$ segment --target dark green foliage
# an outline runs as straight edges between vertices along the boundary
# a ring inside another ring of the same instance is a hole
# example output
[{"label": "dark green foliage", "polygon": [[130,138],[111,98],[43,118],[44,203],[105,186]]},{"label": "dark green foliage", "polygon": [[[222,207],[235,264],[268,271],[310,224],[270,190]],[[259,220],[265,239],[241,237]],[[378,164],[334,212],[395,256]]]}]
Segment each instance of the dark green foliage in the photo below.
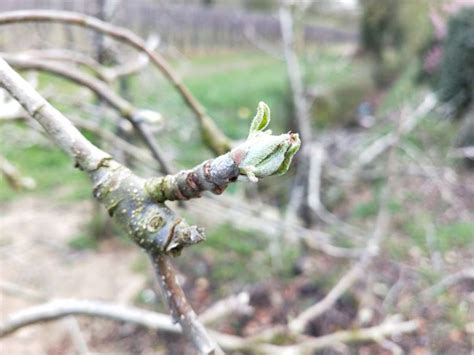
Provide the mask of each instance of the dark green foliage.
[{"label": "dark green foliage", "polygon": [[316,104],[313,109],[314,120],[317,126],[321,127],[333,125],[334,126],[341,126],[354,124],[357,119],[357,109],[360,104],[369,98],[374,92],[374,87],[372,81],[369,76],[360,76],[359,79],[349,81],[333,86],[316,98]]},{"label": "dark green foliage", "polygon": [[361,0],[362,12],[360,23],[360,36],[361,46],[374,60],[373,76],[376,83],[380,88],[384,88],[392,83],[402,71],[418,57],[421,49],[431,36],[432,28],[428,14],[436,0]]},{"label": "dark green foliage", "polygon": [[402,28],[398,19],[399,15],[400,2],[397,0],[361,0],[363,12],[361,20],[361,40],[363,48],[378,59],[382,58],[384,47],[389,46],[400,47],[403,39],[403,33]]},{"label": "dark green foliage", "polygon": [[[465,117],[459,128],[458,133],[455,140],[454,145],[459,148],[471,146],[474,146],[474,109],[472,109]],[[466,162],[469,166],[474,167],[474,158],[466,158]]]},{"label": "dark green foliage", "polygon": [[449,21],[448,33],[444,43],[443,58],[440,70],[440,78],[438,86],[440,100],[450,103],[459,115],[470,105],[473,100],[474,94],[474,7],[462,9],[454,16]]},{"label": "dark green foliage", "polygon": [[466,116],[459,129],[459,133],[456,138],[455,143],[455,147],[465,147],[474,145],[474,110],[471,110]]}]

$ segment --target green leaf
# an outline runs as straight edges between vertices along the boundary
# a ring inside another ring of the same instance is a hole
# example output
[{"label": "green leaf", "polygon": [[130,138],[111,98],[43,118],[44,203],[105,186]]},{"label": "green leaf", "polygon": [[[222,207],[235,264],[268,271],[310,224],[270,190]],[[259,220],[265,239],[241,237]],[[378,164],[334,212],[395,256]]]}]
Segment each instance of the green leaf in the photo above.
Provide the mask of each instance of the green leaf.
[{"label": "green leaf", "polygon": [[300,148],[301,144],[301,142],[298,134],[293,134],[293,135],[295,139],[295,143],[288,151],[283,162],[282,163],[276,173],[276,175],[281,175],[285,174],[288,170],[292,161],[293,157]]},{"label": "green leaf", "polygon": [[255,116],[252,121],[249,133],[249,137],[260,131],[263,131],[268,125],[270,121],[270,110],[269,106],[262,101],[259,103],[257,107],[257,112]]}]

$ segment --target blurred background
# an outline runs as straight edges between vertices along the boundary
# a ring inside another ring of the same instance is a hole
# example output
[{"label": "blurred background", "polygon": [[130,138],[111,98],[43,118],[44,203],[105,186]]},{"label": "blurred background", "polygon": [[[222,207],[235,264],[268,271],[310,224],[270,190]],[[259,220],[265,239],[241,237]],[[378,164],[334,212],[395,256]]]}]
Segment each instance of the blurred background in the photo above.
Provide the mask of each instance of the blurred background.
[{"label": "blurred background", "polygon": [[[132,30],[146,41],[148,48],[160,52],[224,133],[234,141],[245,139],[259,100],[271,107],[273,133],[299,132],[303,145],[287,175],[267,178],[258,183],[236,182],[223,194],[169,205],[189,222],[206,228],[207,241],[184,250],[174,261],[180,272],[179,280],[197,314],[221,300],[236,294],[248,301],[248,306],[210,326],[222,332],[247,337],[292,319],[325,297],[348,275],[352,275],[328,308],[306,324],[305,334],[318,337],[340,331],[375,326],[394,317],[420,321],[416,331],[379,341],[349,342],[317,350],[320,354],[359,353],[471,354],[474,347],[474,2],[470,0],[299,0],[187,0],[91,0],[87,1],[1,0],[0,13],[23,9],[54,9],[84,13]],[[20,109],[3,90],[0,94],[0,291],[1,321],[10,314],[49,299],[66,298],[105,300],[167,313],[159,295],[148,258],[110,221],[104,209],[93,201],[90,182]],[[158,112],[145,122],[172,171],[190,168],[216,155],[203,144],[195,117],[171,83],[134,48],[89,30],[64,24],[27,22],[0,26],[0,51],[43,95],[77,125],[88,138],[142,176],[158,175],[159,169],[123,114],[85,87],[51,72],[22,64],[21,59],[64,65],[83,76],[92,76],[137,108]],[[193,354],[191,346],[180,337],[98,318],[77,317],[25,328],[0,340],[1,354],[150,353]]]}]

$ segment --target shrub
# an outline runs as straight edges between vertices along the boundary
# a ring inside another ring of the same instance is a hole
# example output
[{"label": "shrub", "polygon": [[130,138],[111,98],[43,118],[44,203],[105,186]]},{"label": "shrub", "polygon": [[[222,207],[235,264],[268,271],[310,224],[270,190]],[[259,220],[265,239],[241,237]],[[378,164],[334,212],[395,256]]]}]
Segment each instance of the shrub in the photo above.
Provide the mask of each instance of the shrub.
[{"label": "shrub", "polygon": [[441,101],[448,102],[452,105],[458,115],[465,111],[469,106],[473,100],[474,82],[474,7],[469,7],[461,10],[454,16],[449,21],[447,37],[444,42],[443,53],[443,57],[439,73],[440,77],[438,85],[439,97]]}]

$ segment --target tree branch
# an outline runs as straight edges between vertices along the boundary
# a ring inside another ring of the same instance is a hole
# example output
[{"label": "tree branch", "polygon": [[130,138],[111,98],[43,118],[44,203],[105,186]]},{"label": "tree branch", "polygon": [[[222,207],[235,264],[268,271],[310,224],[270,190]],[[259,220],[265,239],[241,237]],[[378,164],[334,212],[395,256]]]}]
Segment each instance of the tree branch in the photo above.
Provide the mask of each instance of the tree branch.
[{"label": "tree branch", "polygon": [[217,154],[223,154],[231,149],[231,142],[217,126],[211,118],[206,113],[203,107],[184,84],[172,68],[161,55],[147,48],[146,44],[142,39],[132,32],[126,29],[106,23],[96,18],[73,12],[46,10],[38,10],[30,11],[19,11],[7,12],[0,14],[0,25],[25,22],[53,22],[64,23],[92,29],[105,34],[117,40],[128,44],[138,50],[146,54],[150,60],[164,75],[174,86],[180,94],[185,102],[195,115],[198,121],[201,131],[202,140],[207,146]]},{"label": "tree branch", "polygon": [[[174,323],[168,315],[133,307],[107,303],[107,302],[68,299],[64,300],[57,300],[35,306],[10,315],[5,321],[0,324],[0,338],[8,335],[23,327],[42,322],[55,320],[70,315],[82,315],[105,318],[112,320],[136,324],[154,330],[172,333],[181,333],[183,328],[179,325]],[[341,331],[319,337],[306,337],[300,342],[296,344],[283,346],[270,344],[270,337],[284,330],[280,328],[251,337],[245,338],[213,331],[210,332],[220,346],[231,351],[247,351],[270,354],[281,353],[291,353],[306,354],[342,343],[354,343],[368,341],[380,341],[387,337],[415,331],[419,328],[419,321],[413,320],[404,322],[390,319],[377,326],[355,330]]]},{"label": "tree branch", "polygon": [[179,253],[183,246],[200,242],[204,237],[201,230],[196,227],[190,227],[163,204],[154,203],[144,189],[144,179],[135,175],[128,169],[112,159],[109,155],[92,144],[72,125],[70,121],[44,99],[2,59],[0,59],[0,83],[23,107],[28,113],[42,125],[53,141],[75,161],[77,166],[89,174],[94,186],[94,196],[105,205],[109,213],[125,229],[135,242],[147,250],[160,251],[173,254]]},{"label": "tree branch", "polygon": [[[398,143],[397,132],[389,132],[371,143],[352,163],[351,169],[353,170],[352,174],[357,174],[366,166],[373,162],[375,159],[388,150],[389,148]],[[400,134],[406,135],[414,129],[428,113],[432,111],[436,106],[437,100],[434,94],[430,93],[425,96],[423,100],[407,117],[400,129]]]},{"label": "tree branch", "polygon": [[[50,136],[53,141],[75,161],[78,167],[88,173],[94,185],[94,195],[107,209],[109,213],[138,245],[144,248],[150,255],[155,256],[162,253],[175,255],[180,253],[181,249],[188,245],[197,243],[205,239],[201,229],[194,226],[191,227],[163,204],[153,202],[146,193],[144,187],[144,180],[135,175],[128,169],[111,159],[109,155],[93,145],[58,111],[54,108],[43,98],[0,57],[0,83],[24,108],[30,115],[40,123]],[[188,313],[179,314],[178,320],[184,329],[190,329],[190,333],[186,333],[196,346],[200,345],[196,337],[205,334],[204,328],[195,319],[187,320]],[[171,275],[172,269],[168,268],[164,270],[157,270],[157,274],[164,273]],[[186,302],[182,291],[178,302]],[[166,256],[162,255],[163,263],[170,263]],[[197,349],[203,352],[208,351],[209,347]],[[208,345],[208,336],[201,342]],[[193,327],[198,327],[196,332]],[[177,283],[175,288],[179,290]]]},{"label": "tree branch", "polygon": [[111,158],[108,154],[99,149],[89,142],[59,111],[54,108],[43,98],[0,57],[0,84],[20,103],[30,116],[37,120],[49,134],[52,140],[64,151],[75,160],[77,165],[87,172],[95,171],[101,166],[101,162]]},{"label": "tree branch", "polygon": [[87,88],[92,91],[99,97],[105,101],[123,117],[129,120],[154,157],[160,164],[161,171],[165,174],[171,173],[171,169],[168,164],[151,134],[146,127],[146,121],[150,119],[162,119],[160,114],[154,111],[135,108],[132,104],[114,92],[108,85],[94,77],[61,64],[38,60],[22,56],[17,56],[5,55],[4,58],[9,64],[20,70],[35,70],[44,71],[64,78]]},{"label": "tree branch", "polygon": [[369,341],[373,341],[378,342],[386,337],[414,332],[420,327],[420,322],[416,320],[412,320],[403,322],[388,320],[374,327],[334,332],[330,334],[314,338],[310,338],[298,344],[289,346],[275,346],[271,345],[261,346],[262,353],[271,354],[277,353],[294,354],[312,354],[317,350],[332,347],[342,343],[357,343]]},{"label": "tree branch", "polygon": [[35,181],[30,177],[23,177],[12,163],[11,163],[4,157],[0,153],[0,175],[4,176],[4,177],[11,187],[17,190],[21,189],[25,189],[29,190],[33,189],[36,185]]},{"label": "tree branch", "polygon": [[97,301],[91,301],[69,299],[65,300],[57,300],[31,307],[13,314],[6,319],[0,326],[0,338],[8,335],[25,326],[41,322],[49,321],[61,318],[70,315],[85,315],[101,317],[109,319],[123,321],[142,325],[148,328],[153,329],[176,333],[182,332],[180,326],[173,323],[171,319],[168,315],[158,313],[120,305]]},{"label": "tree branch", "polygon": [[[5,57],[6,56],[18,55],[32,59],[50,60],[58,62],[69,62],[86,68],[92,71],[100,79],[108,83],[111,83],[124,76],[128,76],[136,73],[143,69],[149,63],[149,59],[145,54],[141,53],[135,58],[124,63],[109,67],[104,66],[93,58],[80,52],[66,49],[42,49],[40,50],[27,50],[13,54],[9,53],[1,53],[0,55]],[[157,36],[150,36],[146,42],[147,48],[151,51],[155,50],[159,42]]]},{"label": "tree branch", "polygon": [[249,293],[243,292],[218,301],[203,312],[199,315],[199,319],[205,324],[209,324],[217,321],[224,318],[233,313],[243,314],[248,315],[252,314],[254,310],[252,306],[249,305],[250,297]]},{"label": "tree branch", "polygon": [[3,58],[13,58],[18,57],[23,58],[44,60],[58,62],[66,62],[75,64],[75,65],[84,67],[92,71],[100,80],[108,82],[111,81],[109,76],[106,72],[108,68],[105,68],[93,58],[79,52],[65,49],[44,49],[42,50],[30,50],[13,53],[9,53],[5,52],[0,54]]},{"label": "tree branch", "polygon": [[[174,270],[167,255],[178,255],[185,246],[197,243],[205,239],[202,230],[194,226],[189,226],[162,203],[155,202],[145,187],[145,180],[135,175],[128,169],[112,159],[109,155],[93,145],[58,111],[43,98],[0,57],[0,83],[46,131],[51,137],[69,156],[75,160],[78,167],[88,173],[92,181],[94,195],[136,243],[147,251],[151,258],[166,300],[175,318],[181,325],[187,335],[201,353],[219,352],[220,350],[208,335],[185,298],[184,293],[177,282]],[[259,103],[257,114],[252,122],[247,140],[222,158],[238,169],[239,173],[255,180],[269,175],[285,173],[300,145],[299,136],[291,133],[275,136],[265,130],[270,121],[270,109],[263,103]],[[217,162],[215,171],[217,178],[226,174],[219,171]],[[226,170],[224,165],[219,168]],[[202,169],[205,176],[206,171]]]},{"label": "tree branch", "polygon": [[395,156],[394,149],[400,141],[402,135],[408,132],[414,124],[414,116],[419,117],[424,112],[431,110],[434,106],[435,101],[433,97],[427,96],[423,102],[416,110],[417,114],[413,115],[401,116],[396,131],[389,133],[393,138],[393,142],[388,146],[389,152],[386,167],[386,174],[387,182],[380,195],[379,209],[374,230],[371,237],[368,242],[364,252],[357,263],[344,275],[324,298],[302,312],[288,324],[290,329],[296,332],[300,332],[304,331],[310,321],[318,317],[330,309],[335,303],[355,282],[361,278],[372,261],[374,257],[378,255],[381,243],[388,233],[390,222],[390,213],[388,207],[389,199],[393,187]]},{"label": "tree branch", "polygon": [[216,158],[207,161],[190,170],[182,171],[175,175],[170,175],[163,177],[155,177],[148,179],[145,183],[145,187],[151,197],[158,202],[169,200],[186,200],[192,198],[200,197],[202,192],[210,191],[216,194],[222,193],[230,182],[236,181],[239,176],[246,176],[254,182],[261,178],[272,175],[281,175],[287,171],[293,157],[300,147],[299,135],[295,133],[287,133],[276,136],[264,130],[270,122],[270,110],[265,103],[260,102],[257,109],[257,114],[251,124],[250,132],[247,140],[242,143],[229,152]]},{"label": "tree branch", "polygon": [[162,294],[169,308],[170,308],[175,322],[179,322],[185,334],[189,337],[200,352],[205,354],[217,353],[221,352],[214,340],[208,335],[204,327],[198,319],[196,314],[189,304],[180,285],[177,280],[175,271],[169,257],[159,252],[152,252],[150,255],[153,265],[155,265],[155,270],[157,274],[157,278],[162,290]]}]

